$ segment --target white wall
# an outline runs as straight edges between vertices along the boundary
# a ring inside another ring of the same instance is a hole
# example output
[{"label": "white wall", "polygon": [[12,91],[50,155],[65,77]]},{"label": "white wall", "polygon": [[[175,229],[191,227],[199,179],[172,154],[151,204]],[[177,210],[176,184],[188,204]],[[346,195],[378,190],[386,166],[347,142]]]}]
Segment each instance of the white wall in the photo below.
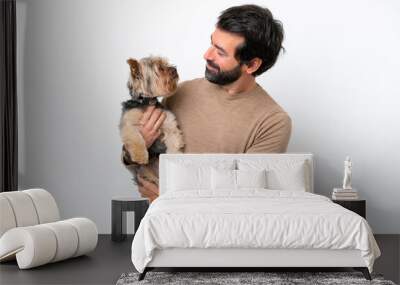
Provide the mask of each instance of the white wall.
[{"label": "white wall", "polygon": [[[177,65],[182,80],[203,76],[204,68],[203,54],[209,44],[209,38],[220,11],[232,5],[246,3],[242,1],[199,1],[57,0],[17,0],[18,29],[18,69],[20,173],[20,188],[41,187],[50,190],[57,200],[63,217],[85,216],[94,220],[102,233],[110,233],[110,200],[113,195],[138,195],[130,180],[130,175],[120,163],[121,145],[117,129],[120,112],[120,102],[128,98],[126,86],[128,67],[125,61],[128,57],[142,57],[150,54],[166,56]],[[333,187],[341,185],[343,161],[348,153],[353,159],[353,184],[367,200],[367,218],[375,233],[400,233],[400,172],[399,137],[400,105],[397,69],[400,65],[400,5],[398,1],[310,1],[276,1],[251,1],[268,7],[283,23],[286,35],[284,45],[287,51],[272,69],[258,78],[258,82],[288,111],[293,121],[293,132],[288,152],[313,152],[316,156],[316,193],[329,195]]]}]

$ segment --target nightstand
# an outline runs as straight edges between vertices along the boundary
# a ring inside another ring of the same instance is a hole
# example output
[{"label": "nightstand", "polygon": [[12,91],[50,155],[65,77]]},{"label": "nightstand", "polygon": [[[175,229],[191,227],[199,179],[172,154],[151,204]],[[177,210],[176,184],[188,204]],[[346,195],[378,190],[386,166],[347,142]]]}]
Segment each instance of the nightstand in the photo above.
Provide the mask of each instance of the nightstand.
[{"label": "nightstand", "polygon": [[149,200],[146,198],[119,197],[118,197],[112,197],[112,232],[111,236],[113,241],[121,241],[125,240],[127,236],[126,231],[126,211],[133,211],[135,218],[134,224],[135,222],[135,234],[140,223],[146,212],[149,206]]},{"label": "nightstand", "polygon": [[359,200],[332,200],[333,202],[338,204],[347,209],[352,211],[356,213],[364,218],[366,218],[366,200],[362,200],[358,199]]}]

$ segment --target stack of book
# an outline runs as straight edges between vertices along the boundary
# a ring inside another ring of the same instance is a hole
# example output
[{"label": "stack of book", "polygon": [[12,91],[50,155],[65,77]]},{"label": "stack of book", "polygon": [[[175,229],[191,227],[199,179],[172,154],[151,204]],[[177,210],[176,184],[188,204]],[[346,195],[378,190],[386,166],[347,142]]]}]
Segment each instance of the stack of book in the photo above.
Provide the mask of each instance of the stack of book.
[{"label": "stack of book", "polygon": [[358,191],[355,189],[349,189],[335,188],[333,189],[332,198],[334,200],[355,200],[359,199]]}]

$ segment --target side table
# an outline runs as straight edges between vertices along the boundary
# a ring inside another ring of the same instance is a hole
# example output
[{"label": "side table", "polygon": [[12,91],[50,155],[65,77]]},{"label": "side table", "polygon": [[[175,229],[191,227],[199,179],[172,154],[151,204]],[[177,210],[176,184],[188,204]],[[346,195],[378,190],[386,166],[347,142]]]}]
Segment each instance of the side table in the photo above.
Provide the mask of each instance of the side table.
[{"label": "side table", "polygon": [[332,200],[333,202],[338,204],[345,208],[350,210],[356,213],[366,219],[366,200],[362,200],[358,199],[359,200]]},{"label": "side table", "polygon": [[111,236],[112,241],[121,241],[125,240],[127,236],[126,231],[126,211],[134,211],[134,220],[135,234],[139,226],[140,222],[144,216],[149,206],[149,200],[146,198],[137,198],[117,196],[118,197],[112,197],[112,216],[111,220],[112,224],[111,227],[112,231]]}]

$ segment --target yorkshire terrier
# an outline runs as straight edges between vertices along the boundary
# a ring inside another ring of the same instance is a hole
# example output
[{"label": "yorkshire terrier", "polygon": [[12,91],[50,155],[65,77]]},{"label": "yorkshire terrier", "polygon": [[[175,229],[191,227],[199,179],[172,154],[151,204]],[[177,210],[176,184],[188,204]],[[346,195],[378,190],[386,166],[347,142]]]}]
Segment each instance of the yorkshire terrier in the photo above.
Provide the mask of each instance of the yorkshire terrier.
[{"label": "yorkshire terrier", "polygon": [[[184,145],[183,136],[181,131],[178,127],[175,115],[170,111],[165,109],[161,103],[157,100],[157,97],[168,97],[174,94],[177,88],[179,77],[176,68],[168,63],[167,59],[160,57],[146,57],[139,60],[129,58],[127,61],[130,67],[129,79],[127,85],[131,99],[122,103],[122,113],[119,127],[124,149],[128,152],[132,161],[135,162],[132,171],[134,176],[133,181],[137,184],[139,184],[137,177],[138,175],[151,182],[158,185],[158,158],[160,153],[180,153]],[[145,141],[139,130],[140,124],[140,120],[147,106],[154,105],[158,108],[164,109],[166,117],[160,128],[161,134],[148,150],[146,147]]]}]

